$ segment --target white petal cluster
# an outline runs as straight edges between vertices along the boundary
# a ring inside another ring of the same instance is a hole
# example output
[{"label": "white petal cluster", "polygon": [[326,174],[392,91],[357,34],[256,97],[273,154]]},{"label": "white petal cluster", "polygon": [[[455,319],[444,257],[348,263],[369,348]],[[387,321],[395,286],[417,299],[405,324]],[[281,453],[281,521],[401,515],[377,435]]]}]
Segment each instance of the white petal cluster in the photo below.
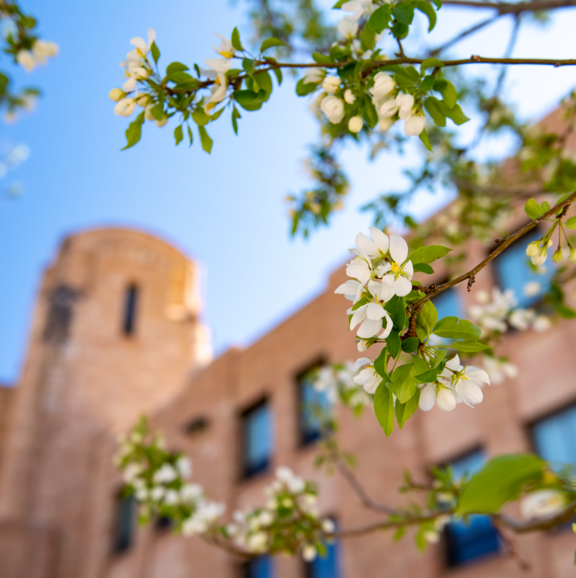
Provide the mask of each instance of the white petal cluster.
[{"label": "white petal cluster", "polygon": [[362,366],[369,365],[363,369],[353,378],[355,383],[362,386],[368,394],[374,394],[382,381],[382,379],[373,366],[372,361],[368,358],[359,358],[353,366],[353,370],[356,371]]},{"label": "white petal cluster", "polygon": [[366,394],[364,390],[355,380],[355,374],[358,368],[351,361],[344,364],[336,364],[324,366],[317,371],[313,382],[313,386],[317,391],[324,392],[331,403],[334,404],[339,401],[344,404],[354,408],[360,408],[370,403],[370,398]]},{"label": "white petal cluster", "polygon": [[17,52],[16,59],[18,64],[24,68],[27,72],[31,72],[39,65],[44,65],[47,63],[47,59],[54,57],[58,54],[59,49],[57,43],[41,40],[36,40],[32,46],[31,50],[23,49]]},{"label": "white petal cluster", "polygon": [[214,84],[210,87],[211,93],[210,97],[205,102],[204,109],[207,114],[211,113],[215,106],[226,98],[228,87],[228,83],[226,74],[231,67],[232,63],[231,59],[236,53],[231,41],[220,34],[216,34],[221,40],[218,46],[214,45],[214,51],[223,58],[208,58],[204,60],[209,69],[202,69],[201,72],[206,77],[214,80]]},{"label": "white petal cluster", "polygon": [[551,517],[563,511],[567,504],[566,497],[562,491],[553,489],[544,489],[535,491],[527,495],[520,503],[520,509],[522,514],[525,519],[539,519]]},{"label": "white petal cluster", "polygon": [[[404,129],[407,136],[418,136],[424,130],[425,124],[425,117],[416,109],[414,96],[410,94],[399,93],[396,97],[388,96],[395,88],[388,81],[384,88],[391,86],[389,91],[385,93],[381,90],[381,94],[373,93],[373,102],[377,109],[378,114],[381,119],[389,119],[392,124],[392,119],[396,114],[401,119],[405,121]],[[375,85],[372,91],[377,88],[377,79],[379,75],[384,73],[380,73],[375,76]]]},{"label": "white petal cluster", "polygon": [[490,384],[490,378],[486,372],[472,366],[461,366],[458,354],[446,363],[445,368],[440,375],[437,383],[426,384],[422,386],[419,403],[419,407],[424,411],[430,411],[437,402],[439,408],[445,411],[452,411],[458,403],[464,403],[471,407],[482,402],[483,398],[482,386]]},{"label": "white petal cluster", "polygon": [[352,0],[344,3],[341,7],[343,11],[348,13],[345,17],[340,20],[337,25],[337,29],[344,39],[352,39],[357,35],[359,28],[359,21],[362,17],[369,18],[372,13],[377,7],[371,0]]},{"label": "white petal cluster", "polygon": [[[368,339],[378,336],[384,339],[388,336],[392,328],[392,322],[383,305],[395,295],[406,296],[412,289],[411,279],[414,271],[412,262],[408,260],[408,247],[406,241],[398,235],[394,234],[389,237],[379,229],[370,226],[371,238],[360,232],[356,237],[356,248],[349,251],[357,256],[347,264],[346,273],[351,279],[338,287],[334,292],[343,295],[355,304],[348,312],[352,316],[350,324],[351,330],[358,326],[357,334],[359,338]],[[371,301],[357,307],[357,302],[365,296]]]}]

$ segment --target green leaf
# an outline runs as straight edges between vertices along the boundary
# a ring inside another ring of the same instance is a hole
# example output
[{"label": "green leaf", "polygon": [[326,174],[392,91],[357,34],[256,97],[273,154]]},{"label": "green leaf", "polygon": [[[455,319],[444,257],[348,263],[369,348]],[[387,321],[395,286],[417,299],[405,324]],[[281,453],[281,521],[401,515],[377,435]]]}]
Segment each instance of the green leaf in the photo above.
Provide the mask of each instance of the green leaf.
[{"label": "green leaf", "polygon": [[427,300],[416,318],[417,324],[421,326],[425,331],[427,336],[429,335],[437,323],[438,315],[436,308],[432,302],[433,301]]},{"label": "green leaf", "polygon": [[424,92],[428,92],[433,86],[436,79],[433,75],[428,75],[423,78],[421,83],[420,84],[420,91]]},{"label": "green leaf", "polygon": [[180,71],[176,71],[166,75],[169,80],[181,85],[189,85],[193,86],[198,84],[197,78],[196,79],[186,72]]},{"label": "green leaf", "polygon": [[263,41],[260,48],[260,53],[262,53],[268,49],[275,46],[287,46],[286,43],[279,39],[273,37]]},{"label": "green leaf", "polygon": [[456,339],[473,340],[477,340],[482,330],[469,321],[464,319],[457,319],[459,317],[451,316],[449,317],[444,317],[438,321],[432,332],[440,337]]},{"label": "green leaf", "polygon": [[213,141],[203,126],[198,126],[201,141],[203,150],[209,154],[210,154],[212,149]]},{"label": "green leaf", "polygon": [[449,110],[446,116],[452,120],[455,124],[459,126],[469,121],[470,119],[464,113],[460,105],[456,104],[453,109]]},{"label": "green leaf", "polygon": [[254,80],[260,89],[265,91],[267,95],[271,94],[273,87],[271,77],[267,71],[263,71],[258,73],[253,76]]},{"label": "green leaf", "polygon": [[404,328],[406,321],[406,312],[405,314],[406,307],[403,298],[394,295],[385,305],[385,310],[389,313],[392,320],[396,328],[399,332]]},{"label": "green leaf", "polygon": [[362,108],[362,117],[366,122],[369,126],[372,130],[378,123],[379,117],[376,109],[371,100],[365,98]]},{"label": "green leaf", "polygon": [[426,59],[421,63],[420,68],[422,73],[423,73],[429,68],[440,68],[444,66],[444,62],[441,60],[437,58],[432,57]]},{"label": "green leaf", "polygon": [[364,26],[364,27],[360,33],[359,37],[361,42],[361,45],[364,50],[374,50],[376,43],[376,33],[372,27],[368,26]]},{"label": "green leaf", "polygon": [[151,112],[155,119],[158,120],[162,120],[164,117],[164,111],[163,106],[162,104],[158,104],[151,108]]},{"label": "green leaf", "polygon": [[343,4],[347,2],[349,0],[338,0],[335,5],[331,8],[333,9],[337,9],[341,8]]},{"label": "green leaf", "polygon": [[404,352],[411,353],[417,350],[420,343],[418,338],[416,337],[410,337],[401,341],[401,348]]},{"label": "green leaf", "polygon": [[374,398],[374,411],[378,421],[379,422],[387,437],[392,433],[394,426],[394,404],[392,394],[385,384],[381,383],[376,391]]},{"label": "green leaf", "polygon": [[238,29],[235,27],[232,33],[231,38],[231,42],[233,47],[237,50],[242,52],[244,50],[242,44],[241,45],[240,35]]},{"label": "green leaf", "polygon": [[421,383],[434,383],[437,379],[438,375],[443,371],[445,364],[441,362],[440,364],[426,371],[416,375],[416,379]]},{"label": "green leaf", "polygon": [[422,13],[426,15],[429,21],[429,27],[428,31],[431,32],[436,25],[437,17],[436,13],[433,7],[427,2],[420,0],[415,1],[415,8],[422,12]]},{"label": "green leaf", "polygon": [[384,29],[389,28],[389,23],[391,16],[391,6],[388,4],[384,4],[375,10],[371,15],[367,24],[378,34],[382,33]]},{"label": "green leaf", "polygon": [[449,109],[453,109],[457,102],[457,94],[456,90],[454,86],[450,81],[443,79],[438,79],[434,85],[434,89],[442,94],[443,98],[443,102]]},{"label": "green leaf", "polygon": [[179,62],[175,61],[168,65],[166,69],[166,75],[168,76],[172,74],[177,72],[181,72],[189,70],[189,67]]},{"label": "green leaf", "polygon": [[411,358],[410,359],[414,366],[414,370],[415,375],[420,374],[428,370],[428,364],[420,357],[416,355],[415,356],[411,356]]},{"label": "green leaf", "polygon": [[393,329],[389,335],[386,339],[387,349],[391,357],[394,359],[398,356],[401,346],[400,338],[397,331]]},{"label": "green leaf", "polygon": [[432,152],[432,148],[427,131],[425,130],[427,129],[423,129],[419,136],[420,139],[427,149],[428,150]]},{"label": "green leaf", "polygon": [[141,129],[145,119],[144,115],[146,114],[142,111],[133,122],[132,121],[125,132],[127,143],[121,150],[125,150],[133,146],[138,143],[141,138]]},{"label": "green leaf", "polygon": [[421,247],[415,250],[408,258],[412,263],[414,265],[418,263],[430,263],[438,259],[443,257],[449,253],[452,250],[440,245],[429,245],[431,246]]},{"label": "green leaf", "polygon": [[192,118],[197,125],[200,126],[204,126],[210,122],[211,118],[210,116],[205,113],[202,109],[198,108],[191,114]]},{"label": "green leaf", "polygon": [[469,353],[473,353],[486,350],[492,348],[489,346],[481,343],[477,341],[461,341],[450,344],[450,347],[459,351]]},{"label": "green leaf", "polygon": [[383,381],[389,382],[390,379],[387,373],[387,369],[388,355],[387,349],[385,346],[382,350],[374,362],[374,368],[377,373],[385,380]]},{"label": "green leaf", "polygon": [[317,52],[313,52],[312,55],[313,60],[318,63],[323,64],[329,64],[333,63],[332,59],[328,56]]},{"label": "green leaf", "polygon": [[433,274],[434,272],[433,268],[429,265],[424,263],[417,263],[414,267],[414,272],[419,272],[427,274]]},{"label": "green leaf", "polygon": [[446,116],[442,113],[441,108],[439,105],[439,101],[434,97],[428,97],[424,102],[424,106],[429,114],[436,125],[442,127],[446,126]]},{"label": "green leaf", "polygon": [[189,146],[192,146],[193,144],[193,134],[191,129],[190,126],[187,126],[187,128],[189,139]]},{"label": "green leaf", "polygon": [[155,64],[157,64],[160,57],[160,51],[155,42],[156,41],[153,41],[151,47],[151,53],[154,60]]},{"label": "green leaf", "polygon": [[279,68],[274,68],[272,69],[277,79],[278,84],[279,86],[282,84],[283,78],[282,70]]},{"label": "green leaf", "polygon": [[539,218],[544,212],[539,205],[535,199],[531,198],[530,200],[526,202],[524,209],[526,213],[530,219],[535,220]]},{"label": "green leaf", "polygon": [[260,94],[250,90],[238,90],[233,93],[235,101],[246,110],[257,110],[262,105],[263,99],[260,98]]},{"label": "green leaf", "polygon": [[557,305],[556,308],[557,311],[560,316],[567,319],[572,319],[576,317],[576,310],[575,312],[572,308],[562,305]]},{"label": "green leaf", "polygon": [[396,402],[395,407],[395,412],[398,425],[400,430],[402,429],[405,423],[415,412],[418,407],[419,400],[420,394],[420,389],[417,388],[414,396],[409,400],[405,403]]},{"label": "green leaf", "polygon": [[480,471],[473,475],[465,485],[459,496],[456,513],[460,515],[471,513],[496,513],[507,502],[518,498],[522,488],[528,482],[536,481],[542,478],[546,464],[538,457],[532,454],[511,454],[497,457],[489,461]]},{"label": "green leaf", "polygon": [[410,3],[403,1],[395,5],[392,9],[392,14],[398,22],[405,25],[409,25],[412,23],[414,16],[414,9]]},{"label": "green leaf", "polygon": [[175,128],[174,133],[175,140],[176,142],[176,147],[183,139],[183,130],[182,125],[180,125]]},{"label": "green leaf", "polygon": [[239,112],[235,106],[233,107],[232,116],[232,121],[233,129],[236,135],[238,134],[238,126],[237,119],[238,119],[242,118]]},{"label": "green leaf", "polygon": [[388,387],[396,396],[400,403],[405,403],[413,397],[417,388],[417,381],[415,377],[415,367],[412,363],[408,363],[396,368],[391,377],[392,381]]},{"label": "green leaf", "polygon": [[303,78],[298,81],[296,88],[296,92],[298,96],[305,96],[313,92],[317,89],[317,84],[313,83],[305,83]]}]

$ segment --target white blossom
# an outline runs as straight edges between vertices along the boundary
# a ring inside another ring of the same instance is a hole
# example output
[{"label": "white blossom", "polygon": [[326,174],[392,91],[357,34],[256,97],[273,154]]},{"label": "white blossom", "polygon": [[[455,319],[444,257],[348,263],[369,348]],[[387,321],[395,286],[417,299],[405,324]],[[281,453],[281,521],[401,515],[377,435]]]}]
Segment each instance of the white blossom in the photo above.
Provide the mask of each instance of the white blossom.
[{"label": "white blossom", "polygon": [[521,501],[520,505],[521,513],[525,519],[535,519],[551,517],[563,511],[566,505],[566,498],[564,493],[558,490],[552,489],[545,489],[535,491],[529,494]]},{"label": "white blossom", "polygon": [[19,64],[28,72],[32,72],[35,67],[37,63],[35,58],[31,51],[27,50],[20,50],[17,54],[16,59]]},{"label": "white blossom", "polygon": [[363,121],[361,117],[360,116],[357,116],[350,118],[348,126],[350,132],[354,133],[358,133],[363,127]]},{"label": "white blossom", "polygon": [[524,294],[529,297],[533,297],[539,295],[542,289],[540,282],[536,281],[530,281],[532,282],[527,282],[524,286]]},{"label": "white blossom", "polygon": [[356,98],[351,89],[346,89],[344,93],[344,98],[345,102],[349,104],[353,104],[355,102]]},{"label": "white blossom", "polygon": [[340,82],[341,82],[339,77],[334,75],[329,75],[324,78],[322,83],[322,87],[324,91],[330,94],[334,94],[340,87]]},{"label": "white blossom", "polygon": [[424,129],[425,125],[425,117],[421,115],[413,115],[405,121],[404,128],[406,136],[417,136],[421,134]]},{"label": "white blossom", "polygon": [[368,358],[361,358],[356,361],[353,369],[356,371],[361,367],[367,364],[370,364],[370,366],[362,370],[358,375],[354,377],[354,382],[364,387],[367,393],[374,394],[382,381],[382,378],[377,373],[372,365],[372,361]]},{"label": "white blossom", "polygon": [[352,314],[352,318],[350,322],[350,330],[353,330],[359,323],[360,325],[357,331],[357,336],[363,338],[370,338],[376,336],[382,331],[383,325],[383,319],[387,322],[381,337],[384,339],[390,334],[393,324],[391,319],[388,313],[380,303],[371,302],[363,305],[354,310],[350,309],[347,313]]},{"label": "white blossom", "polygon": [[305,561],[310,562],[314,560],[316,558],[317,554],[316,548],[312,545],[308,544],[303,547],[302,552],[302,556]]},{"label": "white blossom", "polygon": [[227,59],[232,58],[235,54],[235,50],[230,40],[226,38],[222,35],[217,33],[216,36],[220,37],[221,40],[219,46],[213,45],[214,51]]},{"label": "white blossom", "polygon": [[344,3],[341,7],[342,10],[348,12],[353,13],[346,17],[347,18],[357,21],[363,16],[367,18],[370,16],[376,7],[371,0],[351,0]]},{"label": "white blossom", "polygon": [[339,124],[342,120],[344,116],[344,102],[339,98],[333,95],[327,95],[322,101],[320,107],[322,111],[331,123],[335,124]]},{"label": "white blossom", "polygon": [[190,477],[192,473],[192,463],[190,459],[184,456],[182,456],[176,461],[175,465],[177,470],[182,478],[186,479]]},{"label": "white blossom", "polygon": [[408,295],[412,289],[412,279],[414,271],[413,266],[411,261],[407,261],[408,253],[408,246],[405,240],[400,236],[394,233],[390,237],[390,244],[389,251],[392,259],[392,263],[385,263],[377,268],[378,275],[382,275],[382,284],[388,284],[395,295],[402,297]]},{"label": "white blossom", "polygon": [[454,390],[457,403],[463,402],[471,407],[482,402],[483,398],[483,393],[481,387],[485,384],[490,385],[490,379],[487,373],[480,369],[470,366],[463,367],[460,363],[459,356],[457,355],[446,363],[445,368],[438,379],[451,387],[450,388]]},{"label": "white blossom", "polygon": [[396,88],[396,84],[393,78],[384,72],[378,72],[374,77],[374,86],[369,90],[373,97],[382,97],[387,96]]},{"label": "white blossom", "polygon": [[352,19],[348,17],[343,17],[337,24],[337,29],[344,39],[351,39],[355,37],[358,32],[359,26],[357,20]]},{"label": "white blossom", "polygon": [[165,462],[154,474],[153,479],[155,483],[170,483],[178,478],[178,473],[175,468]]},{"label": "white blossom", "polygon": [[135,99],[131,98],[123,98],[119,101],[118,101],[114,108],[114,113],[118,116],[128,117],[131,116],[135,109],[136,105]]},{"label": "white blossom", "polygon": [[304,73],[304,84],[312,83],[316,84],[320,84],[323,80],[325,76],[325,72],[323,69],[316,67],[312,67],[306,69]]}]

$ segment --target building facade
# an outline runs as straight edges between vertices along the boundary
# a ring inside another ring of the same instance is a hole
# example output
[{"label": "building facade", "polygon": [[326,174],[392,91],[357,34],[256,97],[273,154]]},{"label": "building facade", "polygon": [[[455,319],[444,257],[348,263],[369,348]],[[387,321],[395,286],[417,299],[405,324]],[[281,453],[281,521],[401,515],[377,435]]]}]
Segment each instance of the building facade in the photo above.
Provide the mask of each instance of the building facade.
[{"label": "building facade", "polygon": [[[319,362],[353,360],[359,357],[353,333],[347,331],[346,301],[333,290],[346,279],[343,270],[335,271],[322,294],[247,349],[232,349],[208,364],[207,337],[198,319],[197,271],[193,263],[161,241],[134,231],[103,229],[69,237],[45,275],[35,311],[26,361],[17,388],[0,390],[0,577],[5,578],[317,578],[404,577],[439,578],[514,577],[563,578],[573,575],[576,540],[571,530],[514,537],[518,555],[531,566],[525,571],[505,551],[501,538],[485,517],[472,520],[469,526],[451,525],[440,542],[419,554],[411,532],[395,544],[390,533],[379,532],[333,544],[327,559],[308,566],[296,557],[263,558],[249,565],[198,539],[174,536],[161,520],[144,528],[136,527],[133,508],[118,496],[122,481],[112,462],[116,435],[127,430],[142,413],[149,416],[154,427],[163,431],[171,449],[185,451],[193,460],[193,479],[203,485],[211,499],[226,502],[228,513],[264,503],[263,488],[272,480],[275,468],[284,464],[303,477],[318,483],[321,513],[333,517],[342,529],[379,521],[382,516],[363,507],[343,477],[327,474],[313,465],[319,442],[302,414],[307,385],[301,377]],[[546,459],[576,463],[576,387],[575,324],[562,320],[545,333],[508,332],[499,351],[521,368],[518,377],[486,389],[484,403],[474,408],[459,405],[454,412],[417,412],[401,431],[386,439],[369,407],[360,419],[344,408],[337,409],[339,443],[359,458],[355,472],[374,501],[400,506],[408,498],[398,492],[405,469],[424,481],[431,466],[452,463],[456,472],[472,471],[489,455],[538,450]],[[438,299],[439,315],[462,314],[479,290],[499,285],[520,290],[529,277],[522,251],[510,251],[506,266],[496,264],[480,273],[470,294],[461,286]],[[487,248],[472,244],[466,257],[475,264],[485,256]],[[443,281],[439,274],[431,282]]]}]

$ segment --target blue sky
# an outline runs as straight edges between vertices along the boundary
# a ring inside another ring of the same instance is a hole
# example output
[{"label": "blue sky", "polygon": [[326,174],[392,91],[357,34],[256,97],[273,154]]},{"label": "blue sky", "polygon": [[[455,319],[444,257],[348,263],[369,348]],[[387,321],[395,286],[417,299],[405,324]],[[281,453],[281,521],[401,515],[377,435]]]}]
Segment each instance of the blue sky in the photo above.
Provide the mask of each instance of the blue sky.
[{"label": "blue sky", "polygon": [[[210,130],[216,144],[210,157],[197,146],[174,148],[171,128],[145,127],[143,141],[132,150],[122,152],[126,120],[114,116],[107,91],[121,84],[122,72],[118,64],[130,48],[130,37],[145,36],[147,27],[155,28],[164,66],[174,59],[190,65],[212,55],[213,32],[228,34],[236,24],[243,23],[242,4],[216,0],[209,3],[169,0],[162,2],[45,2],[28,0],[24,6],[39,19],[43,36],[60,44],[61,53],[48,65],[31,74],[17,73],[18,80],[40,85],[45,93],[36,111],[0,131],[0,147],[25,142],[31,149],[31,158],[0,183],[0,188],[15,178],[25,184],[25,193],[16,200],[0,200],[0,269],[2,276],[0,307],[0,381],[16,380],[24,354],[32,307],[42,271],[66,234],[89,227],[116,225],[140,228],[166,239],[203,264],[204,278],[205,318],[212,330],[216,353],[233,344],[247,345],[320,291],[328,273],[343,261],[356,233],[369,225],[369,215],[358,213],[358,207],[378,193],[401,183],[398,159],[382,156],[373,164],[366,161],[366,150],[350,148],[342,156],[353,183],[346,210],[336,218],[332,227],[313,235],[310,241],[290,240],[283,199],[288,192],[297,191],[307,182],[300,164],[317,133],[305,100],[297,99],[288,80],[259,113],[244,113],[238,138],[232,132],[228,119],[221,120]],[[537,118],[546,112],[574,85],[574,69],[516,67],[510,75],[509,91],[522,101],[519,111],[528,118]],[[516,55],[572,57],[576,12],[565,10],[557,15],[545,33],[531,27],[521,36]],[[461,47],[462,54],[501,55],[511,22],[504,21],[489,32],[476,36]],[[467,10],[451,10],[434,33],[438,41],[469,25],[472,17]],[[446,197],[419,197],[414,208],[415,214],[426,215]],[[230,311],[231,293],[238,305]]]}]

